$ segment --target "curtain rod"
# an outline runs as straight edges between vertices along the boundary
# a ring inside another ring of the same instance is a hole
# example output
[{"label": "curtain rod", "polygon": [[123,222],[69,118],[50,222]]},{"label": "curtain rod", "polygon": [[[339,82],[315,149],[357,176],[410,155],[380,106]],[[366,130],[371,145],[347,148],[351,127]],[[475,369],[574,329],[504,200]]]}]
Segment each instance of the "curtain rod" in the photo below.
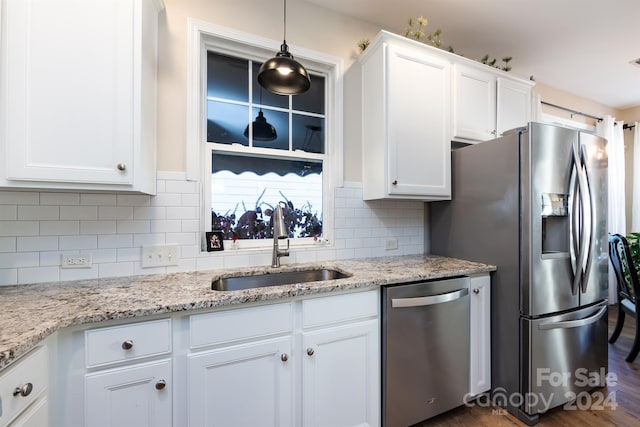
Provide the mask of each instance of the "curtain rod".
[{"label": "curtain rod", "polygon": [[578,111],[561,106],[544,101],[540,101],[541,103],[542,104],[562,110],[575,114],[594,119],[594,120],[601,121],[603,120],[603,118],[595,116]]},{"label": "curtain rod", "polygon": [[630,129],[636,128],[635,127],[635,125],[624,124],[623,126],[623,130]]}]

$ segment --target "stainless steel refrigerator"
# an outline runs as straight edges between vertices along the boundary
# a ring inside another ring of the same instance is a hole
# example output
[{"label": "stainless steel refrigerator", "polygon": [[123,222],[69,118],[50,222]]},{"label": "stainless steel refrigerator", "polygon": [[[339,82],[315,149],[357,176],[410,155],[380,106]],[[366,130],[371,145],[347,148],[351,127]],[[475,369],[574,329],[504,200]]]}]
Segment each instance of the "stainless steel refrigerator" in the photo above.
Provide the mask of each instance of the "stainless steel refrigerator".
[{"label": "stainless steel refrigerator", "polygon": [[575,399],[595,387],[604,385],[607,368],[607,296],[608,292],[607,183],[607,141],[592,134],[545,124],[531,123],[525,128],[517,129],[500,138],[452,151],[452,201],[430,203],[429,215],[432,253],[497,265],[497,271],[492,274],[491,309],[492,397],[494,401],[530,425],[536,423],[540,413]]}]

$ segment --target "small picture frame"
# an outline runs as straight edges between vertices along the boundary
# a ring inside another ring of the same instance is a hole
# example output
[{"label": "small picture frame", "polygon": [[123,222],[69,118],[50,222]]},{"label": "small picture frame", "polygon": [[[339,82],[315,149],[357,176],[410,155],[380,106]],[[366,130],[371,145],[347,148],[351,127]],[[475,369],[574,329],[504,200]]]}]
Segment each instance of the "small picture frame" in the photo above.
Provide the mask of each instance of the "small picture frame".
[{"label": "small picture frame", "polygon": [[206,232],[206,242],[207,252],[216,251],[220,251],[224,250],[224,237],[222,231],[213,231],[211,232]]}]

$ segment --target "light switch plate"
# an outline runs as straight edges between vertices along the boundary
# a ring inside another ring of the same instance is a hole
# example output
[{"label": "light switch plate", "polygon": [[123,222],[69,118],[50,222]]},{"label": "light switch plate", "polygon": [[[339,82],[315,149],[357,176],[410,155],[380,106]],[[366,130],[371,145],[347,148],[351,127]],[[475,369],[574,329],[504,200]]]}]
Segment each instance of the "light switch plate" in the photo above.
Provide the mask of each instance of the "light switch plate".
[{"label": "light switch plate", "polygon": [[178,244],[168,244],[164,245],[142,246],[141,268],[148,268],[178,265]]}]

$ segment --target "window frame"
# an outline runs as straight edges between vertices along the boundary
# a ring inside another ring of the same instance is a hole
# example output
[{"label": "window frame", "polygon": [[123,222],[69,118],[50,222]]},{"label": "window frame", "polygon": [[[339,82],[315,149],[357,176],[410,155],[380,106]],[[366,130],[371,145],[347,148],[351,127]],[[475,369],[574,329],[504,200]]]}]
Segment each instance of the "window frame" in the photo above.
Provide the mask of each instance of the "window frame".
[{"label": "window frame", "polygon": [[[341,59],[330,55],[294,46],[290,47],[298,61],[304,64],[307,69],[325,77],[325,154],[307,153],[299,155],[292,151],[286,151],[283,157],[283,150],[258,147],[249,147],[228,145],[222,150],[216,150],[213,146],[223,144],[207,143],[206,128],[207,106],[207,78],[206,74],[207,54],[209,50],[222,54],[263,62],[274,55],[279,50],[280,42],[189,18],[189,32],[187,98],[187,133],[186,176],[189,181],[200,181],[201,196],[200,223],[199,232],[201,236],[201,251],[207,251],[203,233],[210,230],[211,222],[211,156],[214,151],[261,155],[278,158],[323,159],[323,238],[333,243],[334,225],[334,211],[333,194],[336,187],[343,186],[343,126],[342,119],[343,91],[342,82],[343,76]],[[249,240],[243,239],[240,249],[271,249],[272,243],[270,239]],[[314,244],[313,238],[291,238],[290,241],[292,248]]]}]

